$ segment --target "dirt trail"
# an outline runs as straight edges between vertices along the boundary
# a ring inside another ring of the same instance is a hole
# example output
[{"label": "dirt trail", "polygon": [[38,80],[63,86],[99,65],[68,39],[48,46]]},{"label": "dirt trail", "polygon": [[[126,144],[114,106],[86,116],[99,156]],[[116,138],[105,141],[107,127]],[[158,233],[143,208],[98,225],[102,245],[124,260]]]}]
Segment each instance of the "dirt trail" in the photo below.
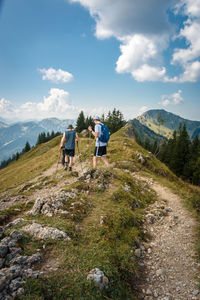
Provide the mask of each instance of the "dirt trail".
[{"label": "dirt trail", "polygon": [[[151,206],[148,213],[151,218],[151,222],[147,222],[146,229],[151,235],[152,239],[146,246],[146,250],[141,259],[144,270],[144,281],[140,287],[140,294],[139,299],[186,300],[195,300],[200,299],[200,295],[197,285],[197,278],[200,277],[200,264],[197,263],[197,259],[195,251],[195,233],[196,223],[190,212],[185,209],[180,198],[169,189],[158,183],[149,182],[149,179],[137,175],[136,177],[145,181],[151,183],[151,187],[155,190],[158,196],[158,201]],[[156,209],[164,209],[169,213],[157,219],[153,219],[151,214],[155,213]]]}]

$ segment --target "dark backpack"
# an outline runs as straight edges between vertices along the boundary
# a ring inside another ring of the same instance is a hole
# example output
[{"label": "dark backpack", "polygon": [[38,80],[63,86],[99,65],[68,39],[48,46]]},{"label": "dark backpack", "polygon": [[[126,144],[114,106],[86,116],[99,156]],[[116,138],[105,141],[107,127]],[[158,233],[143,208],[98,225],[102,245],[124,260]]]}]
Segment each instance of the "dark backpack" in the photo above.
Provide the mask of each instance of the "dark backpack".
[{"label": "dark backpack", "polygon": [[101,126],[101,133],[99,137],[99,141],[105,143],[107,143],[109,141],[110,135],[108,127],[104,124],[100,123],[99,125]]}]

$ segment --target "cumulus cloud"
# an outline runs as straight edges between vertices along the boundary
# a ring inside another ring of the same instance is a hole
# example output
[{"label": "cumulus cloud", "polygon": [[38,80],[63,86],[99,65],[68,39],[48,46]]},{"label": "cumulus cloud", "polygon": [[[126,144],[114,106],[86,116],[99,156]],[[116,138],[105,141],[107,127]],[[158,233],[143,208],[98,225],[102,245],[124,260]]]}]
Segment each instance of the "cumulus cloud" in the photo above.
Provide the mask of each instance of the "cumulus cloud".
[{"label": "cumulus cloud", "polygon": [[14,107],[10,101],[5,99],[6,98],[2,98],[1,100],[0,98],[0,113],[3,118],[4,114],[8,112],[8,113],[13,111],[13,107]]},{"label": "cumulus cloud", "polygon": [[59,69],[57,70],[53,68],[46,69],[42,68],[44,69],[39,69],[39,72],[45,75],[42,76],[43,81],[44,80],[49,80],[55,83],[67,83],[73,80],[73,75],[70,73],[66,71]]},{"label": "cumulus cloud", "polygon": [[[200,78],[198,65],[197,65],[200,54],[200,35],[199,37],[200,24],[199,20],[200,16],[200,0],[159,0],[161,1],[153,0],[96,0],[68,0],[72,3],[79,3],[89,10],[90,14],[94,19],[96,23],[95,34],[97,38],[102,39],[114,37],[120,41],[120,46],[121,54],[116,63],[116,71],[119,73],[130,73],[136,81],[151,81],[174,82],[196,81]],[[171,63],[180,65],[183,70],[182,74],[173,78],[167,77],[167,70],[163,59],[164,51],[170,46],[170,38],[174,37],[175,30],[169,22],[168,13],[169,10],[187,17],[185,22],[176,36],[177,39],[186,39],[186,45],[183,49],[177,48],[172,55]]]},{"label": "cumulus cloud", "polygon": [[183,73],[178,76],[173,78],[168,81],[181,82],[196,82],[200,77],[200,63],[199,59],[200,55],[200,34],[199,36],[200,28],[200,0],[181,0],[177,8],[176,13],[180,12],[188,18],[184,23],[183,27],[178,34],[177,38],[186,40],[186,47],[184,48],[175,49],[173,55],[172,60],[172,64],[177,64],[183,67]]},{"label": "cumulus cloud", "polygon": [[142,106],[139,110],[139,115],[140,115],[147,111],[148,109],[148,107],[146,106]]},{"label": "cumulus cloud", "polygon": [[182,92],[181,90],[177,90],[179,91],[170,95],[162,95],[161,98],[161,102],[158,104],[164,105],[162,106],[166,107],[171,104],[177,105],[183,102],[184,102],[184,100],[182,96],[181,97]]},{"label": "cumulus cloud", "polygon": [[[96,21],[96,31],[95,33],[98,38],[107,38],[113,36],[118,38],[135,34],[148,34],[163,33],[168,31],[170,26],[168,20],[166,11],[172,1],[160,0],[161,1],[153,0],[147,0],[149,1],[141,0],[96,0],[69,0],[70,2],[75,3],[79,3],[88,9],[91,15]],[[158,12],[155,16],[155,9]]]},{"label": "cumulus cloud", "polygon": [[3,98],[0,101],[0,116],[11,119],[11,118],[16,119],[24,120],[29,119],[40,119],[52,117],[56,117],[61,119],[68,118],[76,118],[79,112],[79,108],[73,105],[70,100],[68,92],[61,89],[51,88],[48,96],[43,96],[43,101],[39,102],[26,102],[18,106],[14,106],[10,101]]}]

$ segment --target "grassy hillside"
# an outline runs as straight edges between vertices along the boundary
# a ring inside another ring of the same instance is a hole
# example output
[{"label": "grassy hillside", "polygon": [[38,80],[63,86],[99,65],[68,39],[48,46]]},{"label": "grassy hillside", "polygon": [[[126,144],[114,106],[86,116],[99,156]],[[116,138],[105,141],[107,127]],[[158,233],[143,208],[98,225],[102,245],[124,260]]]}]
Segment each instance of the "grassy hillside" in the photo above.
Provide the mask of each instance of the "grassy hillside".
[{"label": "grassy hillside", "polygon": [[156,141],[159,143],[161,143],[165,140],[168,140],[165,137],[159,134],[154,132],[153,130],[146,126],[141,123],[136,119],[132,120],[129,122],[132,124],[134,131],[134,133],[136,137],[136,139],[139,139],[143,144],[147,138],[148,139],[152,142],[150,143],[152,143]]},{"label": "grassy hillside", "polygon": [[[52,268],[47,275],[41,276],[37,279],[29,279],[24,286],[25,295],[19,296],[19,299],[105,299],[136,299],[135,290],[137,279],[140,275],[140,269],[135,251],[138,247],[147,237],[143,232],[142,227],[145,208],[156,199],[156,195],[147,184],[136,179],[132,176],[132,172],[140,172],[164,182],[184,194],[186,187],[169,169],[152,155],[137,144],[133,138],[132,126],[129,124],[111,136],[108,148],[108,158],[112,166],[107,168],[100,166],[97,171],[91,169],[90,182],[86,177],[69,183],[64,172],[59,170],[59,180],[62,180],[62,190],[67,191],[76,190],[76,198],[65,202],[65,209],[70,212],[69,216],[64,215],[49,217],[39,214],[35,216],[23,215],[24,221],[28,224],[34,220],[38,223],[54,227],[64,231],[70,236],[71,241],[67,243],[61,240],[55,241],[51,240],[41,241],[26,234],[20,244],[25,254],[32,254],[39,248],[44,256],[43,264],[50,264]],[[40,145],[21,157],[19,161],[13,163],[6,168],[0,171],[0,181],[1,191],[16,192],[19,186],[38,176],[46,169],[56,162],[58,157],[58,145],[61,138],[58,137],[48,143]],[[98,268],[103,271],[110,281],[108,287],[100,290],[91,282],[87,280],[87,273],[94,268]],[[81,160],[86,162],[89,168],[91,165],[91,158],[90,145],[94,146],[94,142],[87,139],[80,139]],[[189,203],[195,207],[194,195],[200,195],[199,188],[190,187],[185,195]],[[18,224],[16,229],[21,230],[22,225]],[[141,163],[138,154],[144,159]],[[54,183],[58,179],[55,175]],[[42,268],[42,264],[36,268]]]},{"label": "grassy hillside", "polygon": [[56,137],[56,138],[46,143],[42,144],[32,149],[27,153],[21,156],[18,161],[13,162],[7,167],[1,170],[0,171],[0,192],[11,189],[20,187],[19,185],[23,184],[39,175],[57,161],[58,155],[58,144],[61,138],[62,137]]},{"label": "grassy hillside", "polygon": [[[198,121],[193,121],[182,118],[181,117],[171,113],[164,110],[150,110],[140,115],[137,119],[140,123],[146,126],[155,132],[155,133],[160,134],[168,138],[171,137],[174,130],[178,130],[180,124],[184,124],[185,123],[187,127],[187,130],[191,138],[195,138],[194,137],[195,132],[199,134],[200,126],[200,122]],[[166,120],[164,122],[160,127],[157,120],[158,116],[158,114],[161,114],[161,117]]]}]

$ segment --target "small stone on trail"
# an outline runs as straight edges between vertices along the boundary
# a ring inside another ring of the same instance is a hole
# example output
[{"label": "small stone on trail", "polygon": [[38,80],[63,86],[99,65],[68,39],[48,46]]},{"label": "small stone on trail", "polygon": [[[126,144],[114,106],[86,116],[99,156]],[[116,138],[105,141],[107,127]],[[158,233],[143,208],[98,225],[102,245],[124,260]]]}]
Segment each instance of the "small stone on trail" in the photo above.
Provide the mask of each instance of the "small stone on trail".
[{"label": "small stone on trail", "polygon": [[199,294],[199,289],[198,291],[197,289],[193,291],[193,295],[196,296]]},{"label": "small stone on trail", "polygon": [[140,250],[139,248],[135,250],[135,254],[139,259],[141,256],[141,248]]},{"label": "small stone on trail", "polygon": [[147,288],[146,293],[146,295],[152,295],[152,289],[151,288]]},{"label": "small stone on trail", "polygon": [[159,276],[164,276],[166,272],[165,271],[164,269],[159,269],[156,271],[156,275]]}]

